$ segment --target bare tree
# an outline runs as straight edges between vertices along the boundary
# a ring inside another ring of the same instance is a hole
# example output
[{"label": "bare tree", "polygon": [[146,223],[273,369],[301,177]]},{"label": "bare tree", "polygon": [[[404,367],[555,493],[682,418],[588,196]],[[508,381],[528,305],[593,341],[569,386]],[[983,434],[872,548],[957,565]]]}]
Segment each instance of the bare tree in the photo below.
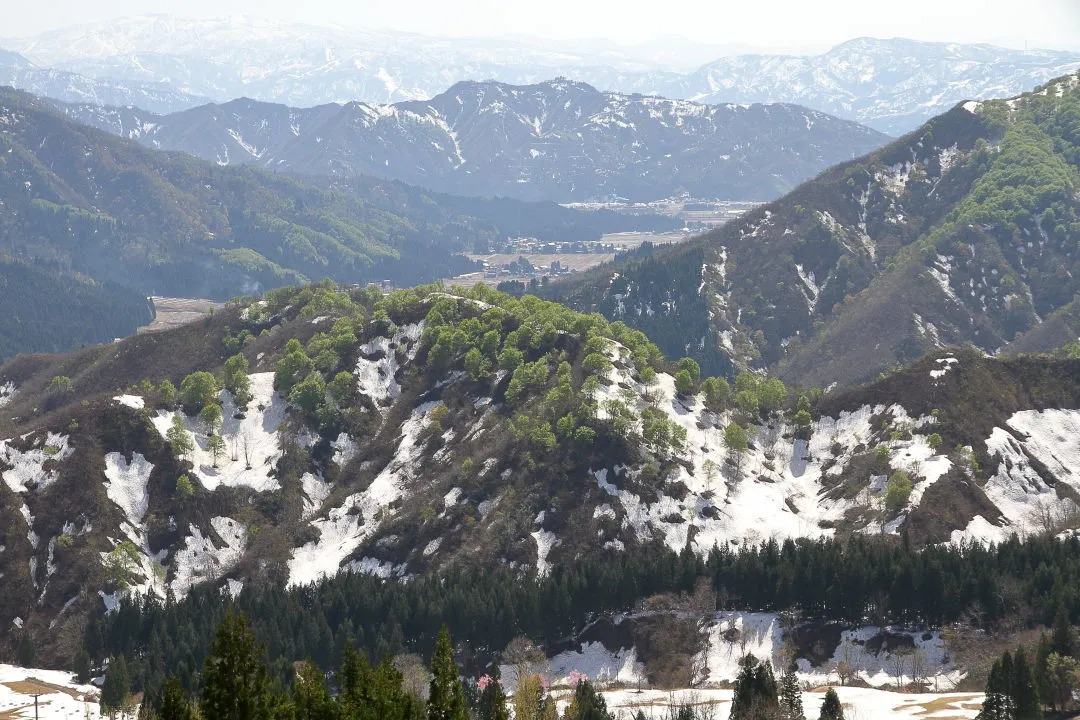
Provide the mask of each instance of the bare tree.
[{"label": "bare tree", "polygon": [[524,636],[518,636],[510,641],[502,653],[503,662],[513,667],[515,675],[515,683],[526,677],[541,673],[546,669],[547,661],[546,656],[542,650],[534,644],[532,640]]},{"label": "bare tree", "polygon": [[905,676],[905,672],[908,666],[912,651],[910,648],[899,648],[891,653],[890,664],[892,668],[893,674],[896,679],[896,686],[898,690],[903,687],[903,680]]},{"label": "bare tree", "polygon": [[927,657],[925,651],[918,647],[916,647],[911,654],[911,676],[914,683],[920,686],[924,684],[927,672]]}]

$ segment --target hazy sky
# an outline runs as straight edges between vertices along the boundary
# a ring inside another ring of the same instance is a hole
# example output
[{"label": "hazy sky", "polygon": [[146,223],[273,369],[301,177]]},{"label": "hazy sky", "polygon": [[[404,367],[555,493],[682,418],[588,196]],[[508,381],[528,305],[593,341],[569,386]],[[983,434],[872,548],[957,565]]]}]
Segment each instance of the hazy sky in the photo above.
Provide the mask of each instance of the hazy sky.
[{"label": "hazy sky", "polygon": [[26,35],[71,24],[107,20],[126,15],[164,13],[190,17],[216,17],[240,13],[281,20],[376,28],[384,27],[435,35],[480,35],[521,34],[555,38],[600,37],[626,43],[641,43],[660,38],[677,48],[677,41],[668,36],[683,36],[701,44],[758,46],[763,48],[820,49],[855,36],[910,37],[918,39],[1080,49],[1080,0],[775,0],[547,0],[532,3],[513,0],[157,0],[47,0],[43,2],[11,1],[4,10],[3,37]]}]

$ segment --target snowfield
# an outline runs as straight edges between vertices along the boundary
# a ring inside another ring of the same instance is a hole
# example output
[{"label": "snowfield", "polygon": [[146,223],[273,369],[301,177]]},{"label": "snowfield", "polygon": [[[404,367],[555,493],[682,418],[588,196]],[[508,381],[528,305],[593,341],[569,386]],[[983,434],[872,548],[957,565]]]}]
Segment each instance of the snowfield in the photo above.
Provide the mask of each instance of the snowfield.
[{"label": "snowfield", "polygon": [[[975,693],[911,694],[864,688],[836,687],[847,720],[897,720],[913,718],[941,718],[949,720],[967,720],[977,717],[984,695]],[[671,716],[667,707],[683,704],[712,706],[713,718],[720,720],[727,718],[731,709],[732,690],[703,689],[685,689],[672,691],[623,689],[602,692],[609,710],[618,716],[631,717],[641,710],[649,720],[665,720]],[[824,696],[826,687],[802,694],[804,712],[808,718],[817,718]],[[560,711],[569,702],[568,698],[560,702]]]},{"label": "snowfield", "polygon": [[250,374],[250,390],[252,398],[242,419],[236,417],[238,410],[229,391],[221,391],[222,422],[220,434],[226,445],[226,451],[219,456],[215,469],[213,456],[207,449],[207,435],[199,417],[189,417],[180,412],[158,412],[152,422],[164,438],[175,416],[180,416],[194,441],[195,449],[190,458],[197,471],[196,476],[205,489],[213,491],[218,486],[234,487],[245,486],[260,492],[272,491],[281,487],[271,475],[280,456],[277,432],[285,416],[286,401],[273,390],[273,372]]},{"label": "snowfield", "polygon": [[38,713],[41,720],[68,720],[72,718],[98,720],[100,717],[97,688],[89,685],[79,685],[74,682],[71,674],[66,672],[26,668],[0,663],[0,717],[13,720],[33,719],[35,715],[33,693],[43,693],[38,699]]}]

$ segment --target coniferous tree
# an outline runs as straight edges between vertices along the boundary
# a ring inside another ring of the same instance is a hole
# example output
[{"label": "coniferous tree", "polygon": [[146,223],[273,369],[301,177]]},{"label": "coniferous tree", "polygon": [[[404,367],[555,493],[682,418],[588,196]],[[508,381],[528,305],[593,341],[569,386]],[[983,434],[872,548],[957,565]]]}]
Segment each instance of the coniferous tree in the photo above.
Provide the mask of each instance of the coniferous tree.
[{"label": "coniferous tree", "polygon": [[272,720],[275,705],[267,668],[262,659],[265,650],[257,644],[245,617],[230,608],[218,628],[204,671],[204,686],[201,703],[202,720]]},{"label": "coniferous tree", "polygon": [[[988,677],[984,702],[981,710],[978,716],[978,720],[1014,720],[1015,716],[1011,693],[1011,673],[1012,663],[1008,652],[1006,652],[1002,659],[995,661]],[[1009,658],[1008,667],[1004,667],[1006,658]]]},{"label": "coniferous tree", "polygon": [[503,688],[500,669],[498,663],[495,663],[492,673],[481,678],[480,696],[477,703],[481,720],[510,720],[510,714],[507,705],[507,697]]},{"label": "coniferous tree", "polygon": [[294,685],[293,708],[293,716],[295,720],[332,720],[335,716],[335,707],[329,691],[326,686],[323,672],[311,662],[304,662],[301,667]]},{"label": "coniferous tree", "polygon": [[806,720],[802,704],[801,691],[797,677],[794,671],[789,668],[781,676],[779,694],[780,716],[781,720]]},{"label": "coniferous tree", "polygon": [[1051,652],[1067,657],[1072,656],[1075,644],[1075,638],[1064,603],[1059,599],[1055,613],[1052,637]]},{"label": "coniferous tree", "polygon": [[837,693],[833,688],[829,688],[825,695],[819,716],[819,720],[844,720],[844,715],[842,706]]},{"label": "coniferous tree", "polygon": [[776,682],[769,662],[759,662],[753,654],[747,654],[741,662],[741,667],[735,683],[730,720],[769,720],[779,715],[779,705]]},{"label": "coniferous tree", "polygon": [[1026,654],[1022,648],[1018,648],[1013,658],[1011,689],[1011,695],[1015,710],[1015,716],[1017,720],[1042,720],[1041,705],[1037,686],[1031,666],[1027,659]]},{"label": "coniferous tree", "polygon": [[1037,647],[1033,672],[1037,683],[1040,698],[1044,700],[1053,697],[1053,688],[1050,680],[1049,659],[1052,653],[1052,641],[1050,635],[1044,632],[1040,636],[1039,643]]},{"label": "coniferous tree", "polygon": [[161,720],[193,720],[191,704],[183,690],[179,680],[175,677],[171,677],[165,682],[159,716]]},{"label": "coniferous tree", "polygon": [[81,648],[76,653],[73,664],[73,669],[76,677],[76,681],[80,684],[85,684],[89,682],[91,678],[91,661],[89,655],[85,649]]},{"label": "coniferous tree", "polygon": [[21,633],[16,650],[16,661],[18,665],[28,668],[32,667],[36,664],[37,654],[36,645],[30,629],[26,628]]},{"label": "coniferous tree", "polygon": [[431,681],[427,709],[428,720],[468,720],[468,714],[464,696],[464,691],[458,675],[458,669],[454,660],[449,631],[445,624],[439,632],[431,665],[433,677]]},{"label": "coniferous tree", "polygon": [[575,689],[573,705],[576,711],[571,720],[613,720],[613,715],[608,712],[605,699],[596,691],[594,686],[586,679],[582,679],[577,685]]},{"label": "coniferous tree", "polygon": [[113,712],[122,708],[130,690],[130,679],[127,664],[122,654],[111,659],[108,665],[102,690],[100,701],[103,712]]}]

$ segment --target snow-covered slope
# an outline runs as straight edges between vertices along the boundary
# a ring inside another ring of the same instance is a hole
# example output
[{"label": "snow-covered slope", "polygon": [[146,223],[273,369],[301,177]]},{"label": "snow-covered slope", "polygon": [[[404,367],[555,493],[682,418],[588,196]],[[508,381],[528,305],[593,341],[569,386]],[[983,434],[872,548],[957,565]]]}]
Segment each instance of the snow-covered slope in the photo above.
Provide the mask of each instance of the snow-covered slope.
[{"label": "snow-covered slope", "polygon": [[135,108],[105,108],[91,104],[60,106],[71,117],[158,149],[183,151],[222,164],[251,164],[308,175],[375,175],[454,194],[499,195],[528,200],[581,201],[623,198],[645,202],[687,192],[699,198],[771,199],[828,166],[879,147],[888,138],[858,124],[794,105],[715,105],[599,91],[583,83],[555,80],[522,87],[492,82],[462,82],[430,100],[376,106],[358,102],[301,109],[243,99],[160,117]]},{"label": "snow-covered slope", "polygon": [[695,70],[660,59],[654,51],[598,43],[560,43],[535,39],[447,39],[393,32],[296,25],[239,17],[200,21],[153,15],[52,31],[30,38],[0,40],[0,45],[15,50],[42,65],[129,83],[156,83],[221,102],[242,96],[299,106],[356,101],[379,103],[430,99],[460,80],[491,80],[524,85],[563,75],[611,91],[652,94],[719,103],[793,102],[859,122],[891,134],[902,134],[961,100],[1020,93],[1080,65],[1080,54],[1042,50],[1022,51],[989,46],[919,42],[910,40],[858,38],[815,56],[741,55],[722,57]]},{"label": "snow-covered slope", "polygon": [[[31,605],[37,625],[72,622],[90,607],[111,607],[124,592],[185,595],[195,584],[212,583],[236,593],[249,581],[301,585],[347,570],[403,579],[457,562],[503,564],[539,576],[584,553],[659,543],[704,554],[718,545],[863,533],[900,535],[915,544],[1003,538],[1012,533],[1058,531],[1054,524],[1075,517],[1080,475],[1075,436],[1080,429],[1080,374],[1075,361],[989,359],[970,352],[931,358],[874,385],[820,398],[809,426],[794,426],[791,412],[758,414],[736,409],[709,410],[701,393],[677,394],[673,374],[658,362],[654,381],[642,381],[644,340],[631,332],[532,298],[519,301],[486,289],[427,288],[389,295],[359,289],[337,294],[321,287],[276,291],[263,302],[224,308],[202,324],[55,357],[24,357],[0,369],[11,413],[28,421],[0,420],[0,574],[0,624],[22,616]],[[213,456],[205,425],[144,384],[116,393],[136,372],[156,383],[208,368],[214,371],[239,347],[249,362],[250,399],[245,409],[222,389],[224,451]],[[315,397],[275,391],[275,370],[287,347],[309,348]],[[611,677],[632,677],[641,658],[622,653],[608,660],[583,646],[559,662],[603,664]],[[753,625],[762,653],[777,652],[768,617],[715,618],[703,634],[729,636],[730,622]],[[42,420],[33,418],[54,376],[70,371],[76,391]],[[703,682],[727,672],[724,658],[703,655],[697,665]],[[912,490],[898,502],[885,502],[889,477],[909,476]],[[179,457],[168,441],[176,418],[194,447]],[[742,452],[725,441],[726,427],[745,425],[749,444]],[[860,663],[873,683],[887,660]],[[673,446],[645,428],[660,419]],[[512,365],[515,348],[525,348],[512,373],[494,368]],[[465,352],[470,341],[497,361]]]},{"label": "snow-covered slope", "polygon": [[85,103],[102,106],[137,106],[151,112],[168,113],[186,109],[205,103],[205,98],[183,92],[165,83],[155,83],[132,81],[119,81],[108,78],[95,78],[71,72],[41,67],[19,55],[0,49],[0,86],[11,86],[33,94],[71,103]]}]

